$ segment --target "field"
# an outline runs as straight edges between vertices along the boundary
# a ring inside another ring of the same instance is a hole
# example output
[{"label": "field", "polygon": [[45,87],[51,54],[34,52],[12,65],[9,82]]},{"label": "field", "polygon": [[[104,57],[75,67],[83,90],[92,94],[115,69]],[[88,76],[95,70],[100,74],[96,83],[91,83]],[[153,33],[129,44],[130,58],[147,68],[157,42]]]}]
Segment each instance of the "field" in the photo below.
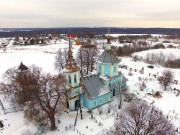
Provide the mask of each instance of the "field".
[{"label": "field", "polygon": [[[164,115],[168,116],[169,119],[171,119],[176,128],[180,131],[180,110],[179,106],[180,102],[180,97],[178,92],[173,90],[175,88],[180,90],[180,69],[170,69],[174,73],[174,80],[178,80],[178,83],[173,82],[170,87],[172,88],[165,92],[157,79],[165,69],[169,69],[161,66],[162,65],[155,64],[153,69],[146,67],[151,64],[149,64],[142,61],[135,61],[130,57],[121,57],[121,62],[119,63],[119,69],[128,79],[128,90],[130,93],[134,93],[137,97],[142,99],[149,103],[154,105],[163,111]],[[46,135],[57,135],[61,134],[68,135],[100,135],[113,128],[114,119],[118,111],[117,106],[119,101],[118,98],[120,97],[114,97],[114,100],[110,103],[103,106],[103,111],[100,115],[98,109],[93,110],[93,120],[90,115],[84,107],[83,110],[83,120],[80,120],[80,114],[78,117],[77,125],[74,127],[76,112],[71,112],[67,113],[65,112],[61,115],[57,117],[57,123],[58,128],[57,131],[43,133]],[[28,46],[13,46],[11,42],[7,47],[6,51],[0,50],[0,81],[2,81],[3,74],[7,69],[16,66],[17,68],[22,61],[27,67],[33,64],[43,68],[43,72],[49,72],[53,74],[57,74],[54,65],[56,53],[59,48],[67,48],[68,46],[66,41],[62,40],[60,43],[43,46],[36,45]],[[0,120],[3,120],[5,127],[0,132],[3,135],[21,135],[24,131],[28,132],[28,130],[33,133],[38,132],[35,126],[28,122],[23,118],[23,112],[21,111],[4,114],[2,108],[0,108]],[[4,98],[1,94],[0,97],[5,109],[6,108],[12,107],[11,101]],[[155,50],[151,50],[135,53],[132,55],[137,55],[143,57],[149,52],[158,52],[162,51],[160,48]],[[174,52],[179,59],[180,49],[176,48],[171,49],[167,48],[162,50],[167,53]],[[139,91],[139,85],[141,81],[145,81],[147,88],[143,91]],[[162,98],[155,98],[151,95],[158,91],[161,92]],[[80,46],[73,45],[73,53],[74,57],[75,57]],[[113,46],[123,46],[123,44],[120,44],[113,40]],[[109,113],[107,112],[107,108],[110,104],[111,108],[111,112]],[[144,70],[144,73],[139,73],[143,66]],[[124,101],[123,106],[129,103]],[[123,65],[128,68],[120,68]],[[128,75],[131,69],[132,75]],[[61,122],[58,122],[59,118]],[[101,48],[101,45],[98,46]]]}]

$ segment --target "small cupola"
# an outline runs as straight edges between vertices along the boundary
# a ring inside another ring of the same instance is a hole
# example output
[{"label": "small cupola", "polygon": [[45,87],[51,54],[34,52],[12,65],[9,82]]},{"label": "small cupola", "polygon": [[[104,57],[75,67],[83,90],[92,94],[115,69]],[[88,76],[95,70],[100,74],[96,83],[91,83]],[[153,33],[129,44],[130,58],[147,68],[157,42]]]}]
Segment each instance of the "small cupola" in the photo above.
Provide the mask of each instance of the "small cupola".
[{"label": "small cupola", "polygon": [[21,71],[25,71],[28,70],[28,67],[21,62],[18,69]]}]

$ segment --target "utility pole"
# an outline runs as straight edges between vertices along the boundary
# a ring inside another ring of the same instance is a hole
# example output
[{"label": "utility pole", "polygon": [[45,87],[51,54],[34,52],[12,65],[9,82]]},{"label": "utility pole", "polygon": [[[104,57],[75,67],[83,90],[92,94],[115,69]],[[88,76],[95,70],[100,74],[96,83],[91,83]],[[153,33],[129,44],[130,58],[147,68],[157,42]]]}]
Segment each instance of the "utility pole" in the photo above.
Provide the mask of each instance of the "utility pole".
[{"label": "utility pole", "polygon": [[121,76],[121,80],[119,82],[119,100],[120,100],[119,104],[118,109],[121,109],[122,105],[122,88],[121,90],[122,86],[122,77],[124,76]]},{"label": "utility pole", "polygon": [[77,122],[78,111],[79,107],[78,106],[76,117],[74,125],[75,127]]},{"label": "utility pole", "polygon": [[79,98],[78,103],[78,105],[76,117],[75,121],[74,126],[76,126],[78,114],[78,110],[80,109],[81,119],[82,121],[83,117],[82,113],[81,102],[80,93],[78,93]]},{"label": "utility pole", "polygon": [[81,117],[81,121],[83,118],[81,105],[81,98],[79,93],[79,103],[80,101],[79,105]]}]

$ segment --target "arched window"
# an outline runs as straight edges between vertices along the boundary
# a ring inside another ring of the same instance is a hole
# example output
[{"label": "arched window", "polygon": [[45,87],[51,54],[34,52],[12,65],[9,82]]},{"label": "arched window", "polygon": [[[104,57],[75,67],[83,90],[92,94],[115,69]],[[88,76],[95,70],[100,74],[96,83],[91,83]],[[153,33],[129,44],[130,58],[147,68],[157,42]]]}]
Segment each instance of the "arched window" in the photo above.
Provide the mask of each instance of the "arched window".
[{"label": "arched window", "polygon": [[117,71],[115,66],[114,69],[115,74]]},{"label": "arched window", "polygon": [[106,103],[108,101],[108,97],[106,95],[105,100]]},{"label": "arched window", "polygon": [[74,78],[74,83],[77,83],[77,77],[75,73]]},{"label": "arched window", "polygon": [[109,74],[110,70],[110,69],[107,65],[105,68],[105,75]]},{"label": "arched window", "polygon": [[94,107],[97,105],[95,100],[94,103]]},{"label": "arched window", "polygon": [[99,71],[101,74],[101,65],[99,65]]},{"label": "arched window", "polygon": [[69,83],[71,83],[71,77],[69,76],[68,75],[69,79]]},{"label": "arched window", "polygon": [[102,103],[102,99],[101,97],[99,102],[100,102],[101,105]]}]

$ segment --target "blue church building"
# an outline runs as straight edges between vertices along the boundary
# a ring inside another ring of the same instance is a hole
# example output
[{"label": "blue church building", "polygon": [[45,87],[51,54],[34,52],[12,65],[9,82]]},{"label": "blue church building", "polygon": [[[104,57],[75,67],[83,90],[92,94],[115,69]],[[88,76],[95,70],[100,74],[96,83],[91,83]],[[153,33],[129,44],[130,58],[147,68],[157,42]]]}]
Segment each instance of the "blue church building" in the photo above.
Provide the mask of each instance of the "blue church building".
[{"label": "blue church building", "polygon": [[106,47],[102,54],[99,57],[96,63],[97,67],[96,72],[94,72],[90,74],[83,77],[80,77],[80,70],[73,58],[70,42],[70,38],[69,41],[68,60],[66,64],[66,68],[65,73],[67,83],[66,86],[65,94],[67,98],[67,104],[70,110],[76,110],[80,103],[81,107],[83,107],[88,108],[86,109],[91,110],[109,102],[112,101],[112,97],[118,95],[122,90],[126,89],[126,83],[128,80],[124,77],[122,73],[118,71],[118,65],[120,61],[119,60],[111,48],[111,44],[109,36],[107,39]]}]

